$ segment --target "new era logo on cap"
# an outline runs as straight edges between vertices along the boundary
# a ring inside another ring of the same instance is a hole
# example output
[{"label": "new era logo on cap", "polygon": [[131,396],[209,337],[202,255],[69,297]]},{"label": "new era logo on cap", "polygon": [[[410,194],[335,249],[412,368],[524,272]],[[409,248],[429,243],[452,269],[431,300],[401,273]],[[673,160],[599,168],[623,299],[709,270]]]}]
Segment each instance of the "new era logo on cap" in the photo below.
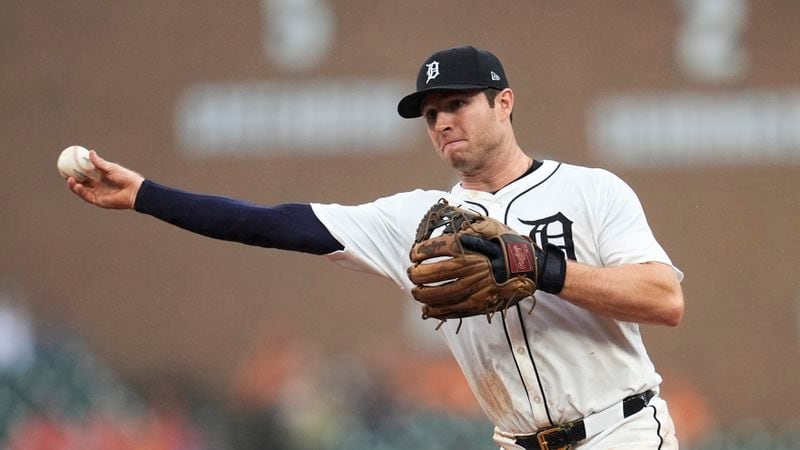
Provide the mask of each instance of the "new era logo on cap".
[{"label": "new era logo on cap", "polygon": [[421,116],[420,107],[425,97],[435,90],[460,90],[493,88],[501,90],[509,87],[502,65],[497,57],[488,51],[469,46],[462,46],[439,51],[430,56],[422,65],[418,73],[415,92],[404,97],[398,104],[398,113],[405,118],[412,118]]}]

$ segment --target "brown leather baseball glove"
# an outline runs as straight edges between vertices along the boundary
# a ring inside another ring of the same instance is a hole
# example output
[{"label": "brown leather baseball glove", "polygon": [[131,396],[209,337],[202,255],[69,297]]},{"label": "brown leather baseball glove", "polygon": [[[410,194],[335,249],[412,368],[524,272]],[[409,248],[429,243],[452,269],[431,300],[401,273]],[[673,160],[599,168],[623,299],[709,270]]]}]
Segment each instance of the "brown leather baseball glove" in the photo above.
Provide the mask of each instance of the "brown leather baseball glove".
[{"label": "brown leather baseball glove", "polygon": [[[497,220],[449,204],[443,199],[428,210],[418,227],[414,243],[410,252],[411,265],[408,270],[408,276],[415,286],[412,290],[413,297],[422,304],[423,319],[434,318],[443,320],[481,315],[486,315],[490,323],[493,314],[506,309],[534,293],[538,276],[537,255],[542,253],[527,236],[521,235]],[[442,231],[439,235],[432,237],[438,230]]]}]

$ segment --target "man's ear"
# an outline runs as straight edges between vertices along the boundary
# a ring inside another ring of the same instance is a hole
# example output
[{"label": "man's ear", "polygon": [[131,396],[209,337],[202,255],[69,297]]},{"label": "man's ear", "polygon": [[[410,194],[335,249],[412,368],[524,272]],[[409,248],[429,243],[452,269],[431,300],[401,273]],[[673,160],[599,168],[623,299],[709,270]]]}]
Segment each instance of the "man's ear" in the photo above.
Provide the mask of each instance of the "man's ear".
[{"label": "man's ear", "polygon": [[513,91],[509,88],[504,88],[495,98],[495,106],[503,117],[510,117],[513,111],[514,101],[514,95]]}]

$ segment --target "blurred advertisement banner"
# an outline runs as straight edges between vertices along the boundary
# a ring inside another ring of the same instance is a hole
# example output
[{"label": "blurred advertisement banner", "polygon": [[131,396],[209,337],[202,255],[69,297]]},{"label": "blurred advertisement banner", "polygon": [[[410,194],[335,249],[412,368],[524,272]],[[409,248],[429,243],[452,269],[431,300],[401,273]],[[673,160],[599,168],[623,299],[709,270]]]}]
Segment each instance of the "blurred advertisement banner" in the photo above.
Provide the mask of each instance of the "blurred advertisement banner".
[{"label": "blurred advertisement banner", "polygon": [[397,100],[403,96],[405,83],[381,80],[325,79],[302,82],[275,81],[205,84],[195,86],[187,90],[178,103],[176,118],[176,137],[181,151],[190,156],[270,154],[289,151],[295,153],[320,154],[401,150],[409,141],[411,123],[400,118],[396,111]]},{"label": "blurred advertisement banner", "polygon": [[631,167],[696,165],[694,164],[743,164],[755,162],[762,164],[800,163],[800,90],[768,91],[749,90],[732,93],[710,94],[674,92],[670,93],[610,96],[600,100],[588,113],[588,138],[590,147],[604,157]]}]

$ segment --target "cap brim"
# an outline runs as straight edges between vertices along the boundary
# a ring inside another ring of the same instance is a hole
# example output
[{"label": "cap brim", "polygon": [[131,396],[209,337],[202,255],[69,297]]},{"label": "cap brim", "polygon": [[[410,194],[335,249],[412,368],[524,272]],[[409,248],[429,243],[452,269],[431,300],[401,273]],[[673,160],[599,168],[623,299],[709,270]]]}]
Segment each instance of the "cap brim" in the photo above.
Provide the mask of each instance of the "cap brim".
[{"label": "cap brim", "polygon": [[461,84],[457,85],[451,85],[437,86],[415,92],[402,98],[398,104],[397,109],[400,116],[407,119],[421,117],[421,104],[427,96],[436,91],[445,90],[461,90],[484,89],[488,87],[484,85],[466,85]]}]

